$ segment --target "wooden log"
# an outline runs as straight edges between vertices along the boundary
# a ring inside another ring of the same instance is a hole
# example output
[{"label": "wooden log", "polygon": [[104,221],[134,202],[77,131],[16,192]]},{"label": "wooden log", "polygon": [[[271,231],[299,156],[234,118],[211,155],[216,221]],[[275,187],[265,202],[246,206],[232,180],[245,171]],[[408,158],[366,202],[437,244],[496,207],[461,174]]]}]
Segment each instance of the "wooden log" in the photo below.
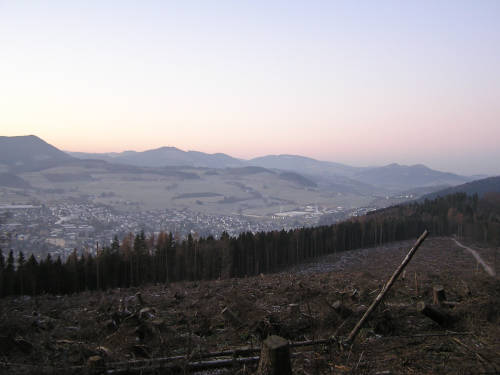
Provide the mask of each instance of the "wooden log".
[{"label": "wooden log", "polygon": [[373,311],[379,304],[390,289],[397,278],[404,269],[411,259],[416,251],[423,242],[428,235],[428,231],[426,229],[420,237],[419,237],[414,245],[410,250],[400,265],[395,271],[391,277],[388,281],[384,286],[381,291],[360,320],[353,329],[346,340],[346,344],[352,342],[355,338],[362,326],[368,318]]},{"label": "wooden log", "polygon": [[437,285],[433,287],[433,304],[436,305],[441,305],[446,299],[445,291],[443,286],[441,285]]},{"label": "wooden log", "polygon": [[289,345],[287,340],[279,336],[271,335],[263,343],[260,357],[259,366],[257,372],[258,375],[292,375]]},{"label": "wooden log", "polygon": [[[113,362],[107,363],[107,368],[117,368],[121,367],[130,368],[130,369],[148,365],[165,366],[171,362],[186,361],[189,359],[189,355],[179,355],[177,356],[135,360],[120,362]],[[245,348],[215,352],[201,353],[193,353],[193,357],[200,358],[229,357],[233,357],[230,361],[236,359],[240,356],[255,354],[260,352],[261,348],[257,347],[253,348]],[[289,345],[290,348],[333,344],[337,341],[331,338],[326,339],[310,340],[306,341],[290,342]],[[258,360],[259,357],[250,357]],[[230,365],[231,365],[231,362],[226,362]]]},{"label": "wooden log", "polygon": [[452,317],[447,313],[441,309],[438,305],[427,305],[425,302],[421,301],[417,303],[417,311],[421,313],[434,321],[441,326],[444,327],[451,325],[452,321]]}]

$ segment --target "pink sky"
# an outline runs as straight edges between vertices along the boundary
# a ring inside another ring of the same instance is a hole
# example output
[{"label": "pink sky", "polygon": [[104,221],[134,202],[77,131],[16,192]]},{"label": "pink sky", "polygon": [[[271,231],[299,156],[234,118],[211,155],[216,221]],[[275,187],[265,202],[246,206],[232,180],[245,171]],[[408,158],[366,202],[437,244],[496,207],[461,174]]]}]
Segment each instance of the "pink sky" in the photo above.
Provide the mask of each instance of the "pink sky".
[{"label": "pink sky", "polygon": [[416,2],[383,1],[370,3],[317,1],[211,3],[150,1],[138,3],[117,2],[93,3],[75,1],[42,3],[0,2],[0,135],[35,134],[59,148],[74,151],[101,152],[149,149],[168,145],[183,149],[225,153],[244,158],[280,153],[295,154],[356,165],[379,165],[395,162],[409,164],[424,163],[433,168],[467,174],[499,174],[500,104],[500,51],[499,2],[424,1]]}]

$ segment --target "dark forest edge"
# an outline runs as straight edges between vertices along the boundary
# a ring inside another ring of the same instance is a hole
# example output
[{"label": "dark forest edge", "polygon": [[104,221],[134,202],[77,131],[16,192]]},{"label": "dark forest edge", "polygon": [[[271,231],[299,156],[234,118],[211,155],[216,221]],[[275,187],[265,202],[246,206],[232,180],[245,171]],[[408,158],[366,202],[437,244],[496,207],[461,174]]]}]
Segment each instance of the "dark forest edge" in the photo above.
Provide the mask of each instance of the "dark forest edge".
[{"label": "dark forest edge", "polygon": [[148,283],[164,283],[250,276],[278,271],[290,266],[327,254],[361,248],[378,246],[389,242],[414,239],[427,228],[433,236],[448,236],[452,234],[494,246],[500,246],[500,193],[487,193],[480,198],[462,193],[458,193],[422,202],[391,207],[360,217],[356,217],[333,225],[282,231],[251,233],[243,233],[236,237],[230,237],[224,232],[219,240],[212,237],[195,239],[190,234],[187,239],[180,242],[175,240],[172,235],[162,232],[156,237],[146,237],[144,232],[135,235],[130,234],[120,243],[116,237],[110,246],[100,249],[95,257],[90,254],[78,255],[76,249],[64,262],[59,258],[53,260],[50,256],[39,262],[31,255],[27,260],[22,252],[15,260],[11,250],[6,260],[0,248],[0,297],[11,295],[66,294],[90,290],[104,290],[109,288],[139,286]]}]

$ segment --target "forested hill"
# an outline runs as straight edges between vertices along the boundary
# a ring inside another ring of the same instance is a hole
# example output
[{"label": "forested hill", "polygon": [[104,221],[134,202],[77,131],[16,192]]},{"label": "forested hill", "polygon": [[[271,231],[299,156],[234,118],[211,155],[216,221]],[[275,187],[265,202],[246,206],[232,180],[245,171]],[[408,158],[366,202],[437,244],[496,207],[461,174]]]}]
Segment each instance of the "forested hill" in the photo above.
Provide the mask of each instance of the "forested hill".
[{"label": "forested hill", "polygon": [[190,235],[186,240],[176,241],[171,234],[162,233],[156,238],[147,238],[143,233],[131,234],[120,243],[115,239],[111,246],[100,250],[95,257],[88,254],[78,256],[76,251],[64,262],[49,257],[39,262],[31,255],[27,261],[22,253],[16,261],[10,251],[6,259],[0,252],[0,295],[51,293],[70,293],[88,290],[135,286],[151,282],[166,282],[249,276],[276,271],[321,255],[358,248],[375,246],[388,242],[416,238],[427,228],[435,236],[456,234],[487,242],[496,246],[500,245],[500,193],[490,193],[480,197],[459,193],[429,201],[393,207],[333,225],[274,232],[245,233],[233,238],[224,233],[220,239],[209,238],[195,239]]},{"label": "forested hill", "polygon": [[421,200],[429,199],[433,199],[439,196],[444,196],[460,192],[466,193],[470,195],[477,194],[481,197],[482,196],[487,193],[495,192],[500,193],[500,175],[495,177],[491,177],[470,182],[456,186],[451,187],[435,192],[428,194],[421,198]]}]

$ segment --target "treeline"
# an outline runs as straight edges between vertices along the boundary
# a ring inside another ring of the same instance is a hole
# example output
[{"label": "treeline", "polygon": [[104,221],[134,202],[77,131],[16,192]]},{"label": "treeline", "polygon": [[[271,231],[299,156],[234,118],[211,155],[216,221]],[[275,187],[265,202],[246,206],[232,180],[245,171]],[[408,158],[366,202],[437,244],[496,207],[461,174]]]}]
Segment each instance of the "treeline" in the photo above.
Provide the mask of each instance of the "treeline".
[{"label": "treeline", "polygon": [[27,260],[22,252],[15,260],[11,250],[6,259],[0,249],[0,296],[23,294],[33,295],[43,293],[64,294],[90,290],[136,286],[146,283],[166,283],[184,280],[199,280],[234,277],[241,277],[273,272],[318,256],[352,249],[375,246],[390,242],[415,238],[427,229],[435,236],[456,234],[496,245],[500,245],[500,194],[485,195],[483,199],[459,193],[430,201],[393,207],[332,225],[273,232],[243,233],[236,238],[223,233],[220,239],[208,238],[194,239],[190,234],[185,240],[177,241],[171,234],[161,233],[156,237],[148,237],[142,232],[136,235],[130,234],[120,242],[116,237],[110,246],[98,250],[96,255],[86,254],[79,255],[76,250],[64,261],[50,257],[38,262],[32,254]]}]

